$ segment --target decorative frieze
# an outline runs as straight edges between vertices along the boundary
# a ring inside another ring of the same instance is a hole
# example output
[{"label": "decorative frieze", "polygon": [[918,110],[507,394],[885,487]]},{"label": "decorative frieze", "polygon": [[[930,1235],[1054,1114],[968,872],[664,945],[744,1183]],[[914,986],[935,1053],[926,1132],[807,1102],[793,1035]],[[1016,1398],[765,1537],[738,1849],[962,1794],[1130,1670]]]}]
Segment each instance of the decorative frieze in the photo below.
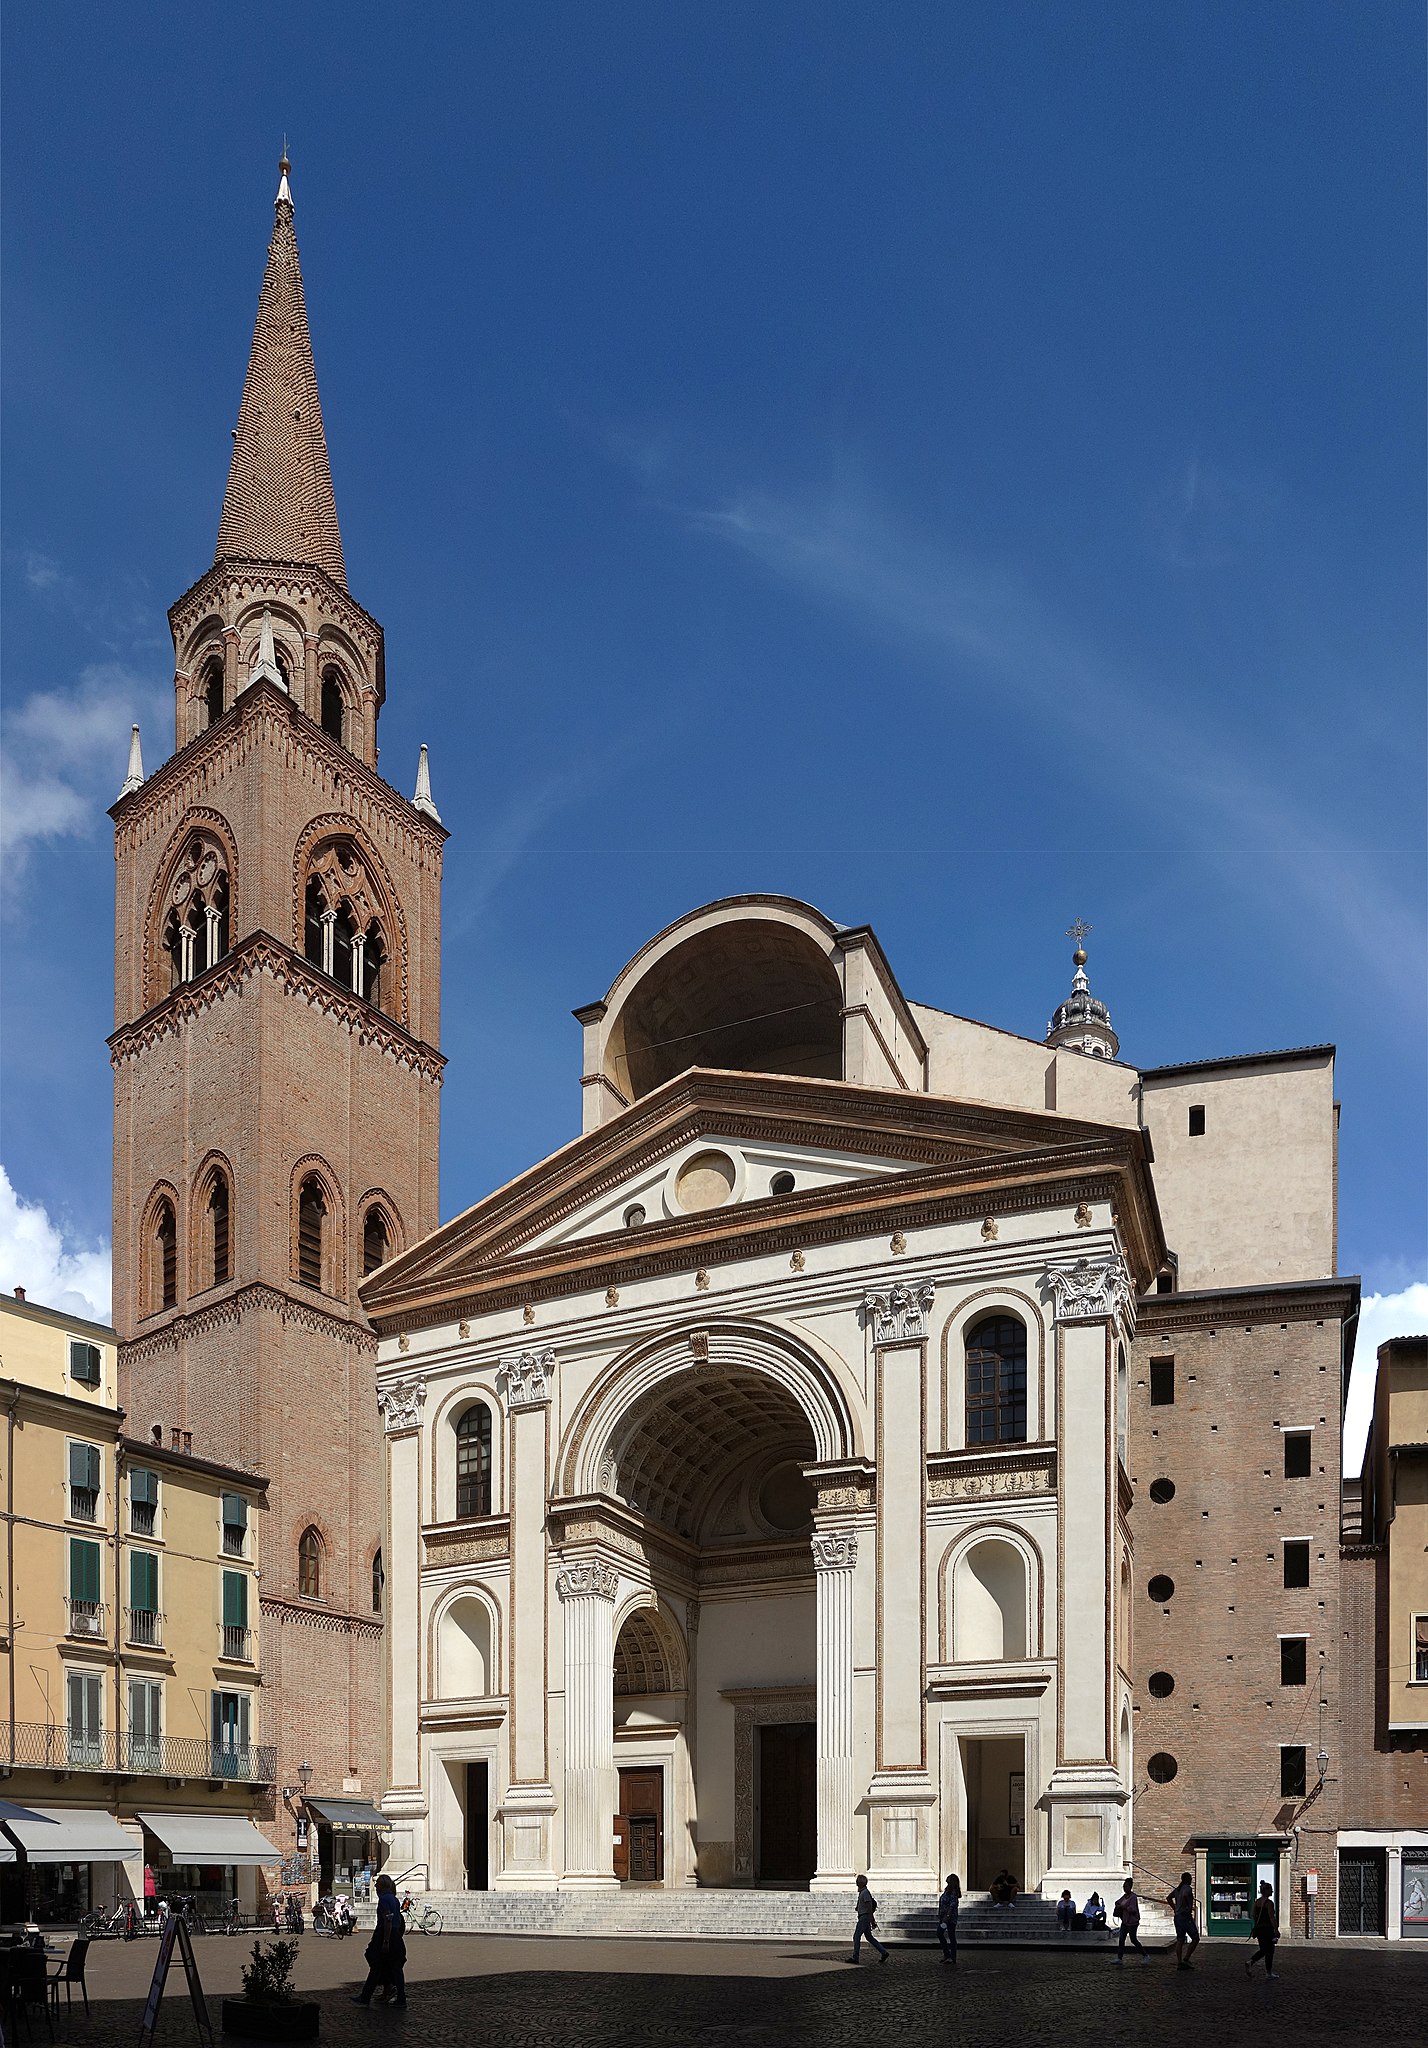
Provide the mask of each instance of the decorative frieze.
[{"label": "decorative frieze", "polygon": [[896,1283],[888,1290],[867,1292],[862,1303],[866,1324],[872,1328],[874,1343],[879,1346],[925,1340],[928,1332],[928,1318],[935,1296],[935,1284],[926,1280],[912,1283]]},{"label": "decorative frieze", "polygon": [[424,1379],[414,1378],[409,1380],[391,1382],[377,1391],[377,1406],[383,1418],[386,1434],[391,1437],[417,1430],[421,1424],[421,1411],[426,1399],[426,1385]]},{"label": "decorative frieze", "polygon": [[1125,1261],[1117,1251],[1096,1260],[1083,1256],[1070,1266],[1048,1266],[1042,1280],[1052,1297],[1057,1322],[1123,1317],[1133,1332],[1135,1315],[1135,1292]]},{"label": "decorative frieze", "polygon": [[810,1539],[815,1570],[820,1572],[850,1569],[856,1565],[858,1548],[856,1531],[818,1532]]},{"label": "decorative frieze", "polygon": [[927,1501],[995,1501],[1056,1493],[1056,1467],[1054,1451],[969,1458],[957,1455],[928,1459]]},{"label": "decorative frieze", "polygon": [[555,1367],[555,1354],[550,1348],[525,1351],[502,1357],[498,1366],[497,1383],[511,1412],[548,1404],[551,1398]]},{"label": "decorative frieze", "polygon": [[562,1602],[590,1596],[614,1602],[618,1584],[618,1575],[612,1567],[599,1560],[583,1560],[560,1567],[556,1576],[556,1590]]}]

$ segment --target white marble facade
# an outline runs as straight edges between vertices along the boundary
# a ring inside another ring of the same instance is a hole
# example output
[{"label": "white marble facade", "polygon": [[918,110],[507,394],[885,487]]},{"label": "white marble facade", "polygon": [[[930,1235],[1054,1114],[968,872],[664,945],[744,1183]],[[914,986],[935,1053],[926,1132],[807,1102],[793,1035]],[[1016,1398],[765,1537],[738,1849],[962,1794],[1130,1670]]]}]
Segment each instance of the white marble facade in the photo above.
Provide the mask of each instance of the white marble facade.
[{"label": "white marble facade", "polygon": [[[947,1868],[981,1889],[1004,1863],[1030,1888],[1116,1889],[1131,1854],[1129,1487],[1124,1474],[1125,1363],[1136,1303],[1164,1256],[1145,1145],[1134,1127],[930,1092],[926,1047],[869,934],[843,934],[800,907],[759,898],[684,922],[725,949],[682,1010],[665,1003],[682,941],[646,949],[587,1023],[587,1129],[580,1139],[389,1265],[364,1291],[380,1336],[379,1393],[387,1434],[392,1868],[426,1864],[432,1889],[613,1886],[623,1876],[669,1886],[783,1883],[931,1891]],[[817,1004],[817,949],[838,979],[834,1021],[719,1068],[717,1035],[790,994]],[[709,1035],[694,1067],[660,1072],[657,1018],[686,1023],[692,1002]]]}]

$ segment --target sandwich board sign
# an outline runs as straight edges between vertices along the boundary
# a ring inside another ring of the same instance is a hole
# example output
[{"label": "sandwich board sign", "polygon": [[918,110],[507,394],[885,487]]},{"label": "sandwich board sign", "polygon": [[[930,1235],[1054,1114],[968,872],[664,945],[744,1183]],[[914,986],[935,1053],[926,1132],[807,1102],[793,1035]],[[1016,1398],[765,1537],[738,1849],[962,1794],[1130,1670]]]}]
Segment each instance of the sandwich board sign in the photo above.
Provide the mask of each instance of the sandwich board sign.
[{"label": "sandwich board sign", "polygon": [[161,1932],[158,1953],[140,2028],[139,2048],[152,2048],[160,2006],[176,1941],[184,1967],[198,2039],[214,2048],[214,2038],[188,1927],[178,1914],[170,1913]]}]

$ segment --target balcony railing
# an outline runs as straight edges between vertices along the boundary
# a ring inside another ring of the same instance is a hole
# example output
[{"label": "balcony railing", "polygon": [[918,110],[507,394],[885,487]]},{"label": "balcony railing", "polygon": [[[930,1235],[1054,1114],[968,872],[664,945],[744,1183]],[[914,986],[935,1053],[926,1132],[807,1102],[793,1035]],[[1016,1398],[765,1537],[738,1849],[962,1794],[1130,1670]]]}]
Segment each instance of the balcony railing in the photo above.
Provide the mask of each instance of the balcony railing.
[{"label": "balcony railing", "polygon": [[250,1661],[250,1632],[246,1626],[222,1624],[222,1656],[226,1661]]},{"label": "balcony railing", "polygon": [[128,1643],[134,1647],[161,1648],[164,1616],[155,1610],[127,1608],[126,1613],[126,1634]]},{"label": "balcony railing", "polygon": [[241,1558],[246,1554],[246,1527],[224,1523],[222,1534],[222,1550],[224,1555]]},{"label": "balcony railing", "polygon": [[200,1737],[142,1736],[104,1732],[89,1734],[60,1724],[0,1723],[0,1765],[205,1780],[216,1779],[270,1786],[275,1781],[276,1749],[271,1745],[228,1746]]},{"label": "balcony railing", "polygon": [[71,1636],[103,1639],[105,1635],[105,1607],[103,1602],[72,1599],[67,1601],[69,1616],[68,1632]]},{"label": "balcony railing", "polygon": [[157,1512],[156,1503],[131,1501],[130,1506],[131,1533],[142,1536],[153,1536],[156,1528]]},{"label": "balcony railing", "polygon": [[70,1487],[70,1518],[91,1524],[97,1522],[98,1493],[86,1488]]}]

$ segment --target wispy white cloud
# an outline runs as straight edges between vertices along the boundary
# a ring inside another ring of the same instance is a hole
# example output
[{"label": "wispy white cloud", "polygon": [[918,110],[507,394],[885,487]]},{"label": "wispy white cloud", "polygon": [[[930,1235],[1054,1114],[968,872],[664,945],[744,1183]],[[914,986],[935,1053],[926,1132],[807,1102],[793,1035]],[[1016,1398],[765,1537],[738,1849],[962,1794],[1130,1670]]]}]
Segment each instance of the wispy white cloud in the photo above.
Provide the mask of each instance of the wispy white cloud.
[{"label": "wispy white cloud", "polygon": [[499,811],[486,815],[471,851],[456,916],[448,921],[448,937],[466,933],[478,924],[506,878],[548,824],[578,793],[585,779],[573,769],[550,773],[520,787]]},{"label": "wispy white cloud", "polygon": [[1356,1475],[1361,1467],[1365,1442],[1372,1415],[1378,1347],[1391,1337],[1428,1333],[1428,1282],[1415,1282],[1394,1293],[1372,1294],[1363,1297],[1344,1423],[1344,1473]]},{"label": "wispy white cloud", "polygon": [[87,666],[74,686],[35,692],[6,707],[0,731],[0,845],[7,895],[21,884],[29,855],[38,841],[94,832],[117,793],[125,773],[131,724],[139,722],[147,735],[150,767],[168,754],[165,720],[172,716],[167,690],[155,680],[115,661]]},{"label": "wispy white cloud", "polygon": [[108,1322],[111,1309],[111,1253],[106,1240],[86,1241],[51,1216],[42,1203],[24,1201],[15,1190],[4,1167],[0,1165],[0,1286],[9,1291],[23,1285],[31,1302],[100,1322]]}]

